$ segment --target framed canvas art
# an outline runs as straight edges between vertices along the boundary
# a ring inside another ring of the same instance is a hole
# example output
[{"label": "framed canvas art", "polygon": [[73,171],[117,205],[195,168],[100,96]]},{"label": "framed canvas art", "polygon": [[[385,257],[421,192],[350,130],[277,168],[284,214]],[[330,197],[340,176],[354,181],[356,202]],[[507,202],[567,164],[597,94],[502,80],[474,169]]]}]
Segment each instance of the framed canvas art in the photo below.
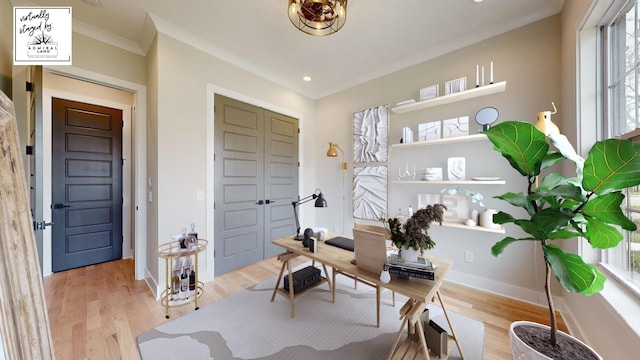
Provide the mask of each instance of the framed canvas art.
[{"label": "framed canvas art", "polygon": [[425,141],[436,140],[441,138],[441,121],[434,121],[430,122],[424,123],[419,124],[418,128],[419,132],[419,141]]},{"label": "framed canvas art", "polygon": [[434,85],[430,86],[420,89],[420,101],[432,99],[438,97],[439,93],[439,85]]},{"label": "framed canvas art", "polygon": [[387,166],[368,166],[364,167],[358,167],[354,168],[353,198],[353,217],[361,219],[378,220],[386,216],[387,208]]},{"label": "framed canvas art", "polygon": [[466,77],[462,77],[457,79],[456,79],[445,82],[445,95],[448,95],[461,92],[465,90],[466,90]]},{"label": "framed canvas art", "polygon": [[469,134],[469,116],[463,116],[463,117],[448,119],[443,121],[442,128],[442,137],[447,138],[465,136]]},{"label": "framed canvas art", "polygon": [[383,105],[354,113],[353,141],[354,163],[384,162],[388,160],[387,137],[388,137],[388,105]]}]

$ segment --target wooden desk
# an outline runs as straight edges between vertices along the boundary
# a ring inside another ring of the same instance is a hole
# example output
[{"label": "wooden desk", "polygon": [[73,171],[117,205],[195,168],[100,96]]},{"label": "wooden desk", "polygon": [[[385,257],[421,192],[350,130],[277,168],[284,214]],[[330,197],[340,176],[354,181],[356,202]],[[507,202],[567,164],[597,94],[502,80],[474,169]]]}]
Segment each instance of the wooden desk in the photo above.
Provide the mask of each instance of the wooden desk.
[{"label": "wooden desk", "polygon": [[[411,298],[400,311],[404,320],[389,356],[391,359],[406,322],[410,332],[414,331],[416,323],[415,314],[419,308],[423,308],[437,297],[451,329],[452,337],[456,342],[459,352],[464,360],[463,353],[439,292],[445,276],[452,266],[452,261],[433,257],[427,257],[437,266],[434,280],[426,280],[414,278],[406,279],[400,279],[394,276],[389,283],[383,283],[379,278],[380,274],[376,274],[360,270],[351,261],[353,257],[353,252],[329,245],[321,241],[318,242],[318,250],[315,254],[304,247],[301,242],[289,237],[274,240],[273,244],[283,247],[287,252],[280,255],[284,262],[273,294],[272,300],[279,285],[285,265],[288,264],[292,256],[304,256],[333,268],[333,285],[329,285],[332,292],[333,301],[335,302],[335,277],[338,272],[362,279],[376,286],[377,292],[377,310],[379,316],[379,288],[386,288]],[[421,342],[421,349],[428,355],[428,349],[422,330],[418,335]],[[290,299],[293,315],[294,303],[294,296],[290,295]],[[327,239],[338,236],[337,234],[328,234]],[[291,267],[287,265],[289,270],[289,281],[291,281]],[[418,322],[418,328],[422,329],[422,325]]]}]

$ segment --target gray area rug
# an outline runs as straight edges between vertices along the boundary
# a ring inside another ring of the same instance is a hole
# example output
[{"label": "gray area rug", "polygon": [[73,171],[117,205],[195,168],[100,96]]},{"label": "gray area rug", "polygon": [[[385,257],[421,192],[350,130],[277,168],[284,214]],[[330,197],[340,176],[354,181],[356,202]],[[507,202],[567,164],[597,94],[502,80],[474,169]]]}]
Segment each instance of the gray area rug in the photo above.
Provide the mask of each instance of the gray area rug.
[{"label": "gray area rug", "polygon": [[[331,303],[331,294],[326,283],[297,298],[295,302],[296,317],[291,319],[288,299],[278,294],[272,304],[270,300],[276,278],[272,278],[137,336],[138,347],[143,360],[179,359],[303,359],[309,360],[346,359],[385,359],[400,328],[399,311],[407,298],[396,293],[396,307],[392,306],[391,291],[383,291],[381,303],[381,327],[376,327],[375,289],[360,283],[355,290],[353,280],[338,275],[336,291],[336,303]],[[450,312],[449,313],[467,360],[482,359],[484,338],[484,326],[481,322]],[[448,324],[441,308],[429,305],[430,318],[449,332]],[[460,359],[458,351],[454,343],[449,350],[449,359]]]}]

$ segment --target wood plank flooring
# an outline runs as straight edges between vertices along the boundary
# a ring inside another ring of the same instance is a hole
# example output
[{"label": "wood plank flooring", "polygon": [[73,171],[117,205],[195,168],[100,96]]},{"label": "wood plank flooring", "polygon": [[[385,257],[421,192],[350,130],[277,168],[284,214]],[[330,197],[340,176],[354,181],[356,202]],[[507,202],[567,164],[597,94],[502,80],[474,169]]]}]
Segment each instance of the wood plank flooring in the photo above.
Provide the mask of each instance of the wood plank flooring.
[{"label": "wood plank flooring", "polygon": [[[53,274],[44,279],[44,284],[54,349],[57,359],[139,359],[135,337],[139,334],[180,316],[193,311],[193,304],[170,310],[171,319],[165,320],[163,305],[154,299],[145,282],[133,280],[134,260],[119,260]],[[508,337],[508,327],[512,321],[525,320],[548,323],[547,310],[541,307],[446,282],[440,290],[450,310],[484,322],[485,326],[484,360],[512,359]],[[281,264],[272,258],[220,276],[205,285],[204,293],[198,302],[201,307],[232,294],[256,283],[277,275]],[[303,263],[307,259],[297,258],[294,264]],[[559,318],[559,327],[566,331],[564,323]]]}]

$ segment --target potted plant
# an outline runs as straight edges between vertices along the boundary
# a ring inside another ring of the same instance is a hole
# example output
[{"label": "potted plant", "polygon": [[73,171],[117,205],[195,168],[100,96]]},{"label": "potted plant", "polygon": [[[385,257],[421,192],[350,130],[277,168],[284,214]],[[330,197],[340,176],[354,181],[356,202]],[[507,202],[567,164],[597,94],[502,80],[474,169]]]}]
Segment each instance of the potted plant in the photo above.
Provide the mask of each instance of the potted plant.
[{"label": "potted plant", "polygon": [[[551,325],[544,330],[545,340],[537,351],[547,356],[541,358],[557,358],[556,352],[564,347],[556,345],[566,340],[569,335],[557,331],[556,316],[551,291],[551,272],[566,291],[588,295],[602,291],[606,277],[592,264],[586,263],[579,255],[566,252],[554,243],[578,237],[585,238],[594,249],[605,249],[614,247],[624,238],[616,227],[632,231],[638,227],[620,210],[624,196],[622,190],[640,184],[640,145],[626,140],[611,139],[596,142],[590,150],[586,159],[581,158],[557,128],[546,134],[551,142],[560,152],[550,151],[545,134],[529,123],[509,121],[492,127],[484,132],[497,150],[507,159],[511,166],[525,178],[525,192],[510,192],[495,197],[525,210],[526,215],[519,218],[502,211],[494,215],[493,222],[500,224],[511,223],[521,228],[527,235],[519,238],[508,236],[495,244],[491,250],[494,257],[502,254],[507,246],[518,241],[536,241],[541,248],[546,270],[545,287]],[[541,171],[566,159],[573,161],[576,165],[576,178],[567,178],[554,172],[542,177]],[[574,350],[569,350],[573,358],[589,358],[575,356]],[[594,351],[595,359],[600,358]]]},{"label": "potted plant", "polygon": [[442,204],[428,204],[425,208],[419,209],[403,223],[400,218],[390,218],[383,221],[390,233],[391,240],[400,251],[400,255],[403,260],[409,262],[417,262],[418,254],[424,250],[433,248],[436,244],[428,233],[431,223],[435,222],[442,223],[444,214],[446,207]]}]

